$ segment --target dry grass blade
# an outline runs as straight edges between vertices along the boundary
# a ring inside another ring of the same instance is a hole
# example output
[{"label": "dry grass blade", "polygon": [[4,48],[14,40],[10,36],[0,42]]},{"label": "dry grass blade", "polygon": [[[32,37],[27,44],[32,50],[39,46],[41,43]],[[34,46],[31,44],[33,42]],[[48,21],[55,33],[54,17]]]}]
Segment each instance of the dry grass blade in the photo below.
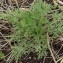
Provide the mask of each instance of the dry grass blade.
[{"label": "dry grass blade", "polygon": [[[58,63],[60,60],[60,63],[62,63],[63,61],[63,56],[61,56],[57,61],[55,58],[54,53],[53,53],[49,44],[50,39],[48,34],[47,32],[47,37],[48,47],[52,57],[54,61],[54,63]],[[62,47],[59,49],[60,50]],[[58,50],[58,52],[59,52],[59,51]]]},{"label": "dry grass blade", "polygon": [[54,63],[57,63],[57,61],[56,61],[51,49],[50,45],[49,44],[50,39],[48,33],[47,34],[47,41],[49,50],[54,61]]},{"label": "dry grass blade", "polygon": [[7,43],[3,45],[0,49],[4,47],[5,45],[9,44],[11,46],[10,42],[11,44],[11,42],[5,38],[1,32],[0,33],[0,34],[4,39]]}]

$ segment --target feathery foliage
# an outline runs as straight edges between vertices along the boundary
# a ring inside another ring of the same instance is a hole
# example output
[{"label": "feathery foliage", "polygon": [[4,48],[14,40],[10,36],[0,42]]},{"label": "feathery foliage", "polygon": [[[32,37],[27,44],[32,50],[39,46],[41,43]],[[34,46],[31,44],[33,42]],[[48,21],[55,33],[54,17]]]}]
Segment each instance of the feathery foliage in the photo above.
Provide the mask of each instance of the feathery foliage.
[{"label": "feathery foliage", "polygon": [[[47,39],[46,34],[47,32],[52,33],[55,35],[53,36],[57,36],[58,33],[62,32],[63,28],[62,29],[63,26],[62,25],[63,21],[61,21],[62,15],[62,13],[58,14],[57,12],[53,14],[52,15],[53,21],[51,22],[46,19],[45,15],[49,12],[51,11],[51,5],[49,4],[44,3],[46,2],[42,2],[42,0],[35,0],[33,5],[32,5],[28,11],[21,10],[17,10],[16,8],[16,10],[12,12],[8,12],[5,14],[0,14],[0,19],[4,18],[8,19],[11,24],[12,22],[13,27],[14,31],[13,29],[13,34],[11,36],[11,40],[18,43],[16,44],[15,42],[14,46],[13,51],[12,49],[12,54],[11,55],[16,59],[14,60],[18,61],[18,59],[22,57],[24,54],[32,52],[36,52],[38,56],[38,58],[41,58],[47,54],[47,50],[46,52],[47,48]],[[58,18],[60,17],[61,15],[61,18]],[[59,22],[60,20],[60,24]]]}]

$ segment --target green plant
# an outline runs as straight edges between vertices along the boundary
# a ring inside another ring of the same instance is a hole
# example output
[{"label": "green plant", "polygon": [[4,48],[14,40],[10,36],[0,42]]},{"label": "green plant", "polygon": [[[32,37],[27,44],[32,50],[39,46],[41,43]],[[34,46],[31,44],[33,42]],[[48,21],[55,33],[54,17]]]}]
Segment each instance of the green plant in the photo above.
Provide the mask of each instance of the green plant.
[{"label": "green plant", "polygon": [[0,50],[0,57],[1,59],[4,55]]},{"label": "green plant", "polygon": [[[57,18],[60,16],[62,17],[62,13],[60,14],[57,13],[57,12],[53,14],[52,13],[53,20],[54,21],[50,22],[46,19],[45,15],[49,12],[51,11],[51,5],[49,4],[44,3],[46,2],[42,2],[42,0],[35,0],[34,4],[32,5],[28,11],[21,10],[17,10],[16,8],[16,10],[12,12],[8,12],[5,14],[0,14],[0,19],[5,18],[8,20],[9,20],[10,24],[11,22],[13,26],[13,34],[11,35],[11,39],[12,41],[17,42],[17,44],[15,43],[12,51],[11,57],[14,58],[15,58],[16,61],[18,61],[18,59],[22,57],[24,54],[32,52],[36,52],[38,56],[38,58],[41,58],[47,54],[47,50],[46,52],[47,48],[47,39],[46,34],[47,32],[52,33],[53,33],[55,37],[59,32],[58,31],[59,31],[59,27],[60,25],[60,29],[62,32],[61,28],[62,30],[61,26],[63,26],[61,24],[63,23],[58,23],[58,25],[57,25],[57,21],[61,20],[59,21],[62,22],[61,19]],[[55,22],[55,26],[53,26],[54,24]],[[55,27],[57,26],[57,28]],[[54,31],[55,29],[56,31]]]},{"label": "green plant", "polygon": [[49,5],[44,2],[43,4],[42,0],[38,1],[40,0],[35,0],[34,4],[32,5],[29,11],[17,10],[16,10],[13,12],[7,15],[8,18],[7,19],[12,23],[14,28],[14,32],[11,38],[14,42],[17,41],[18,45],[15,44],[14,48],[15,48],[12,52],[13,56],[16,52],[17,54],[15,56],[16,61],[21,57],[23,57],[21,56],[27,53],[33,52],[37,52],[38,58],[42,58],[45,54],[46,56],[47,51],[46,53],[47,48],[46,35],[45,33],[47,32],[46,29],[47,31],[47,26],[49,21],[44,17],[46,13],[50,11],[50,5]]},{"label": "green plant", "polygon": [[55,12],[56,13],[52,14],[53,20],[49,26],[48,28],[48,32],[54,35],[51,37],[54,38],[59,37],[59,35],[63,33],[63,15],[62,17],[63,13],[62,11],[61,13]]}]

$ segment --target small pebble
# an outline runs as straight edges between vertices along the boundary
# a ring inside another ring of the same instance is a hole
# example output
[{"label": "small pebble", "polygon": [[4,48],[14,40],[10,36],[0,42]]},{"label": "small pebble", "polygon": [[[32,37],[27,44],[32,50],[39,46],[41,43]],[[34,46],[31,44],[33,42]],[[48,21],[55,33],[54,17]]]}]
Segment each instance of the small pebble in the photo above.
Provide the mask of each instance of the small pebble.
[{"label": "small pebble", "polygon": [[31,57],[28,58],[31,59]]}]

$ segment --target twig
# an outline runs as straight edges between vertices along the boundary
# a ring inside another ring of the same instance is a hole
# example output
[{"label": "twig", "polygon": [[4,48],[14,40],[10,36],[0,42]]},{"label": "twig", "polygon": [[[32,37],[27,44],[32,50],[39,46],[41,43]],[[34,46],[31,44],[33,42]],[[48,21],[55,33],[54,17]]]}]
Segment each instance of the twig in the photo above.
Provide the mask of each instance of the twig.
[{"label": "twig", "polygon": [[18,8],[19,10],[19,6],[17,0],[14,0]]},{"label": "twig", "polygon": [[50,41],[49,36],[47,32],[47,41],[49,50],[54,61],[54,63],[57,63],[57,61],[56,61],[54,56],[52,52],[49,44],[49,39]]},{"label": "twig", "polygon": [[46,58],[46,57],[45,55],[43,62],[44,63]]},{"label": "twig", "polygon": [[58,55],[60,56],[59,57],[63,55],[63,53],[62,53]]},{"label": "twig", "polygon": [[63,2],[59,0],[57,0],[57,3],[61,4],[63,7]]},{"label": "twig", "polygon": [[63,57],[61,57],[56,61],[58,62],[63,59]]},{"label": "twig", "polygon": [[8,44],[8,42],[10,46],[10,41],[5,38],[1,32],[0,33],[4,39],[7,43],[2,46],[1,48]]},{"label": "twig", "polygon": [[51,57],[45,57],[48,58],[53,58]]},{"label": "twig", "polygon": [[60,46],[62,47],[58,50],[57,55],[59,53],[63,46]]},{"label": "twig", "polygon": [[8,44],[8,41],[7,43],[1,46],[0,49],[0,50]]}]

